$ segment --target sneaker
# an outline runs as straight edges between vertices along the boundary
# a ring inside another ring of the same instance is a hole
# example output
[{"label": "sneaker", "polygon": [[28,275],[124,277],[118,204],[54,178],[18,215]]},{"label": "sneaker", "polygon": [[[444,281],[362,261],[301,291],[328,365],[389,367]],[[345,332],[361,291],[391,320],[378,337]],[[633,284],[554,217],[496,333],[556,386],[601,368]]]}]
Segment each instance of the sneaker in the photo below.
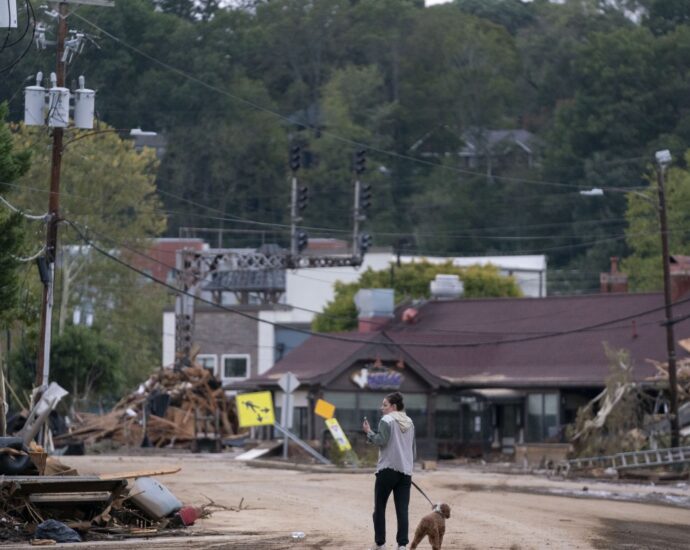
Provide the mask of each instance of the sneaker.
[{"label": "sneaker", "polygon": [[399,545],[398,550],[407,550],[407,547],[405,546],[400,546]]}]

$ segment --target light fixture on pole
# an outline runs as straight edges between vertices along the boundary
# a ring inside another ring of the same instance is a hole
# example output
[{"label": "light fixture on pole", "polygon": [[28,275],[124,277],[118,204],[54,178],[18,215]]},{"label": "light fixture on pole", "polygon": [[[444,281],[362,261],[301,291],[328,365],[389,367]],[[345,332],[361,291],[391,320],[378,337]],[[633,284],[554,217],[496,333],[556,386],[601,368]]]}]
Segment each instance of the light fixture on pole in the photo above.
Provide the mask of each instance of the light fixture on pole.
[{"label": "light fixture on pole", "polygon": [[665,323],[668,360],[669,392],[669,412],[671,432],[671,447],[678,447],[680,443],[680,431],[678,411],[677,376],[674,329],[672,307],[669,248],[668,239],[668,230],[664,182],[665,173],[672,160],[670,150],[660,150],[655,153],[657,168],[658,195],[659,201],[658,205],[661,237],[664,292],[665,313],[666,319]]}]

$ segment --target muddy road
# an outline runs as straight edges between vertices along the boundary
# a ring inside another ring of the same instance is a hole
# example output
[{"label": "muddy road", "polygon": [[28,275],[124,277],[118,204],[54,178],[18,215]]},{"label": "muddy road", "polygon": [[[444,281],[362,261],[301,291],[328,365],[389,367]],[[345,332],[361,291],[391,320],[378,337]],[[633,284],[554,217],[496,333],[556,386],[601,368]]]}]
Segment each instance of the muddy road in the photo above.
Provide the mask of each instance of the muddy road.
[{"label": "muddy road", "polygon": [[[690,487],[682,482],[664,485],[608,483],[585,480],[565,481],[530,475],[489,474],[469,467],[441,466],[437,471],[417,471],[414,479],[434,501],[446,501],[452,508],[452,517],[448,521],[444,549],[649,549],[690,548]],[[235,461],[231,455],[158,454],[150,456],[100,456],[66,457],[62,460],[84,474],[109,473],[176,466],[183,468],[179,473],[158,478],[185,504],[199,505],[209,500],[241,511],[220,510],[188,530],[191,537],[75,544],[80,549],[112,547],[247,549],[367,549],[372,543],[373,473],[338,473],[254,467]],[[411,532],[430,506],[425,499],[413,489],[410,510]],[[388,548],[394,545],[395,517],[391,498],[387,515]],[[292,532],[304,532],[304,539],[292,539]],[[425,540],[421,548],[431,548]]]}]

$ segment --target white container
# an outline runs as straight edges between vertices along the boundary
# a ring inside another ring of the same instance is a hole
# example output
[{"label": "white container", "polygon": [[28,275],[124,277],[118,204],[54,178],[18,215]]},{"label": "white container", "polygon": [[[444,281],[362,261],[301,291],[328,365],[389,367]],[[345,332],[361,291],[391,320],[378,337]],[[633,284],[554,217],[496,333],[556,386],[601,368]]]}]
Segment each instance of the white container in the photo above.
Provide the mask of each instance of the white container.
[{"label": "white container", "polygon": [[5,0],[0,3],[0,28],[17,28],[17,9],[16,0]]},{"label": "white container", "polygon": [[48,125],[51,127],[67,127],[69,122],[69,108],[70,92],[68,88],[54,86],[50,88],[49,92],[48,119]]},{"label": "white container", "polygon": [[46,90],[43,86],[37,85],[25,87],[25,112],[24,123],[28,126],[43,126],[45,123],[45,114],[44,114]]},{"label": "white container", "polygon": [[79,76],[79,89],[75,90],[74,119],[75,127],[83,129],[92,129],[93,125],[95,108],[95,91],[84,87],[84,76]]},{"label": "white container", "polygon": [[182,504],[168,489],[153,478],[145,477],[141,477],[136,479],[130,491],[131,499],[136,505],[150,517],[156,520],[167,516],[177,511],[182,508]]}]

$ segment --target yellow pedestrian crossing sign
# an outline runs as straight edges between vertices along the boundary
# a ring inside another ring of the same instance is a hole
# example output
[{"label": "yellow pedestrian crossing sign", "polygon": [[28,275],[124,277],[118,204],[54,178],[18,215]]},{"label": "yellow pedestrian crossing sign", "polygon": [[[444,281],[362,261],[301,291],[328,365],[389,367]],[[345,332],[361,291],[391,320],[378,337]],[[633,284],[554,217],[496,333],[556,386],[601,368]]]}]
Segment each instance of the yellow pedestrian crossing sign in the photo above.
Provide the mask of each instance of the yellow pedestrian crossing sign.
[{"label": "yellow pedestrian crossing sign", "polygon": [[271,392],[266,391],[262,392],[258,392],[242,394],[236,396],[236,404],[240,427],[249,427],[269,425],[273,425],[275,421],[273,402]]}]

